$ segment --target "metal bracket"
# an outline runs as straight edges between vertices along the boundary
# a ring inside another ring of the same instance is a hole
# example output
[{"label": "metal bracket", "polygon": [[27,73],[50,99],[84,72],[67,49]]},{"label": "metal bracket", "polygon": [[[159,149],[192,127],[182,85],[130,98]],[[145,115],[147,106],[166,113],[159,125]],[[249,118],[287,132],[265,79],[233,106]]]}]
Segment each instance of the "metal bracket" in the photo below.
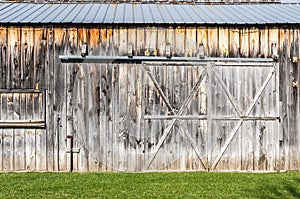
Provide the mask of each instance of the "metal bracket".
[{"label": "metal bracket", "polygon": [[74,148],[71,150],[72,149],[68,149],[67,148],[66,153],[71,153],[72,150],[72,153],[80,153],[80,149],[78,148]]}]

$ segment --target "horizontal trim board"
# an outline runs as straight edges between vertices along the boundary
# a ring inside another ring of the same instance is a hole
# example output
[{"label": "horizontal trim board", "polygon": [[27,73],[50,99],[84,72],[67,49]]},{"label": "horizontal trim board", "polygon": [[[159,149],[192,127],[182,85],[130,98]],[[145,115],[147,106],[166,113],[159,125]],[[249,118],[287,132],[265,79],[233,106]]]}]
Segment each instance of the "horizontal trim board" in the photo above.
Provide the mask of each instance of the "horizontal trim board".
[{"label": "horizontal trim board", "polygon": [[145,114],[144,119],[149,120],[167,120],[174,119],[191,120],[206,120],[207,118],[207,116],[205,115],[198,115],[200,116],[194,115],[188,115],[184,116],[170,115],[165,116],[163,115],[146,115]]},{"label": "horizontal trim board", "polygon": [[45,128],[46,126],[46,122],[44,121],[36,120],[38,121],[32,120],[15,120],[17,121],[11,120],[1,120],[0,123],[0,128]]}]

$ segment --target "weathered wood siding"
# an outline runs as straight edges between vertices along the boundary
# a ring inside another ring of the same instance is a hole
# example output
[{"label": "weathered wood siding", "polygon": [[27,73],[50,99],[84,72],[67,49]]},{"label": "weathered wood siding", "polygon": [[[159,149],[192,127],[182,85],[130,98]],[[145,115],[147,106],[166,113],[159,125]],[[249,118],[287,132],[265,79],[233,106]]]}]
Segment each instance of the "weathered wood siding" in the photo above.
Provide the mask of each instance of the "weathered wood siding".
[{"label": "weathered wood siding", "polygon": [[[0,127],[0,170],[64,171],[70,169],[68,149],[66,139],[67,135],[73,135],[75,148],[79,148],[80,152],[74,154],[74,169],[81,171],[125,170],[132,171],[144,170],[147,165],[149,169],[184,170],[205,170],[219,153],[210,150],[213,145],[217,145],[221,150],[226,138],[226,133],[230,133],[237,121],[218,121],[215,126],[224,126],[223,132],[210,132],[205,119],[191,120],[185,125],[187,130],[178,130],[180,125],[175,122],[163,143],[159,143],[165,129],[172,120],[142,119],[144,113],[142,107],[146,107],[149,114],[167,114],[168,109],[150,77],[149,72],[156,79],[172,105],[178,110],[204,68],[187,66],[150,67],[147,73],[141,65],[61,64],[58,55],[80,55],[81,46],[87,42],[90,55],[127,55],[128,45],[133,45],[133,55],[165,56],[165,45],[171,44],[173,56],[197,56],[200,43],[204,46],[205,57],[272,57],[271,43],[276,44],[279,55],[280,86],[279,93],[279,105],[275,103],[273,94],[264,97],[260,108],[254,108],[257,113],[270,112],[280,109],[281,121],[278,128],[282,129],[281,133],[272,130],[273,121],[258,122],[254,120],[243,123],[241,129],[246,129],[244,134],[240,129],[232,141],[240,146],[241,151],[232,152],[231,145],[224,152],[225,158],[220,160],[214,169],[221,170],[292,170],[300,168],[299,131],[299,87],[295,86],[299,79],[298,61],[299,55],[299,29],[293,28],[263,27],[167,27],[117,27],[113,26],[91,27],[25,27],[0,27],[0,89],[6,92],[1,92],[1,120],[16,120],[14,110],[20,109],[22,119],[28,120],[30,116],[39,120],[38,113],[29,106],[42,107],[45,102],[45,113],[46,127],[6,126]],[[240,68],[236,71],[216,68],[235,98],[248,95],[250,101],[263,81],[254,79],[259,74],[268,73],[268,69],[258,72],[250,66],[249,73]],[[205,109],[207,105],[201,93],[197,94],[182,115],[191,115],[206,114]],[[220,102],[225,99],[224,93],[216,94],[220,110],[215,110],[215,117],[233,113],[228,104]],[[42,92],[44,97],[36,98],[29,94],[15,94],[14,90],[28,90]],[[238,104],[244,111],[247,107],[248,101],[244,99]],[[230,158],[233,153],[242,163]],[[245,81],[246,88],[240,87],[240,81]],[[221,85],[215,84],[216,90],[221,92]],[[127,129],[134,133],[134,137],[128,134]],[[186,132],[197,132],[188,137]],[[208,136],[214,135],[214,140],[208,140]],[[157,150],[158,145],[162,146]]]},{"label": "weathered wood siding", "polygon": [[210,113],[209,134],[211,138],[211,146],[212,169],[223,170],[274,170],[278,169],[279,160],[280,140],[281,129],[279,127],[279,72],[277,66],[268,64],[264,65],[251,64],[244,65],[236,63],[226,64],[215,63],[210,66],[210,96],[208,96]]}]

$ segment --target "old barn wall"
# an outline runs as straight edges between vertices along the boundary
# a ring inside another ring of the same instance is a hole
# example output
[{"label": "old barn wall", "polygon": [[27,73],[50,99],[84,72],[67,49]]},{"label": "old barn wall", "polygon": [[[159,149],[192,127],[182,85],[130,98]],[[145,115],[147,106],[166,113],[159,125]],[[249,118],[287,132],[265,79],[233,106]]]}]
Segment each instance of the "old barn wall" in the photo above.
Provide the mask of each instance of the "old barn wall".
[{"label": "old barn wall", "polygon": [[[135,171],[141,170],[145,160],[143,153],[135,153],[149,148],[153,142],[140,143],[140,139],[124,142],[123,149],[113,150],[118,139],[126,139],[126,132],[122,132],[123,126],[141,129],[140,125],[133,126],[132,121],[137,124],[136,115],[140,114],[138,107],[132,113],[132,99],[136,104],[141,103],[136,95],[143,89],[135,80],[141,79],[143,74],[140,70],[132,69],[141,66],[103,65],[92,64],[88,66],[84,66],[77,64],[61,64],[58,55],[80,55],[81,44],[88,43],[89,55],[108,55],[112,56],[127,55],[128,45],[133,45],[133,55],[165,56],[165,44],[171,44],[173,56],[192,57],[197,56],[199,44],[203,44],[206,57],[272,57],[272,44],[276,45],[279,54],[280,82],[280,104],[282,136],[278,138],[280,149],[273,155],[278,157],[274,168],[264,164],[264,159],[259,166],[249,166],[224,164],[223,169],[228,170],[298,170],[300,166],[299,135],[299,88],[295,85],[299,80],[298,62],[299,56],[299,29],[294,27],[284,28],[270,27],[266,28],[248,27],[243,28],[237,27],[122,27],[103,26],[87,28],[81,27],[62,27],[48,26],[42,27],[8,26],[0,28],[0,87],[1,91],[0,132],[0,170],[5,171],[27,170],[40,171],[64,171],[70,168],[69,158],[70,154],[66,153],[67,149],[67,135],[74,135],[74,146],[80,148],[80,152],[74,155],[74,169],[82,171],[125,170]],[[178,169],[204,170],[195,153],[184,156],[177,162],[156,162],[156,169],[174,170]],[[183,147],[192,147],[177,134],[173,139],[172,143],[184,143],[175,146],[174,156],[181,151]],[[120,84],[125,77],[130,77],[127,84]],[[130,113],[131,120],[123,120],[125,114]],[[204,153],[207,149],[205,145],[198,142],[199,145],[205,147],[199,150]],[[163,127],[154,123],[153,129]],[[95,157],[94,154],[104,154],[108,155]],[[201,130],[199,132],[201,136],[207,136]],[[173,161],[175,157],[170,157],[167,161]],[[127,101],[127,107],[120,104]],[[251,155],[246,164],[251,162]],[[132,156],[123,154],[137,154]],[[108,140],[103,140],[104,135]],[[251,135],[246,138],[251,140]],[[252,160],[258,160],[253,156]],[[119,165],[116,169],[113,165]],[[46,113],[41,112],[45,109]]]}]

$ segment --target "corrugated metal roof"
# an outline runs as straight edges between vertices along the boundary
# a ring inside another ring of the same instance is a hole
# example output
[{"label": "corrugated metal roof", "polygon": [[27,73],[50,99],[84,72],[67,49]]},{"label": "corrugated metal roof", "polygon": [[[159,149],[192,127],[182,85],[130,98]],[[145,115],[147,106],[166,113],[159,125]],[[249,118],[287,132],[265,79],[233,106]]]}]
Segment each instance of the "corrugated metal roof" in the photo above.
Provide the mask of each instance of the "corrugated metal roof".
[{"label": "corrugated metal roof", "polygon": [[0,5],[0,23],[43,24],[67,24],[71,23],[82,24],[164,24],[188,24],[192,25],[211,24],[294,24],[300,24],[300,5],[280,4],[220,5],[206,5],[176,4],[108,4],[93,3],[81,4],[76,3],[56,4],[20,3],[1,2]]}]

